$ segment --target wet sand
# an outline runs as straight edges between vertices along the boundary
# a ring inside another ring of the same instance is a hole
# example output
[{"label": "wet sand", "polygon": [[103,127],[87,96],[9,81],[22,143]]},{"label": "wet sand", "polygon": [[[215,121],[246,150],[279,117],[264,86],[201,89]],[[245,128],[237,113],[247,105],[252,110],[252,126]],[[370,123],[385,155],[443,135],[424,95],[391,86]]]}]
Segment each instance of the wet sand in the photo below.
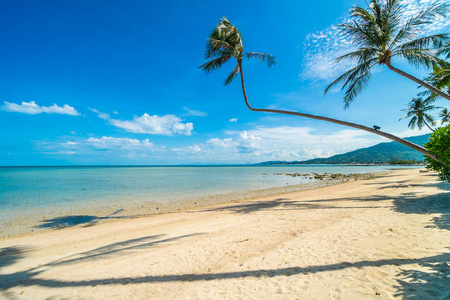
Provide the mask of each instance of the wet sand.
[{"label": "wet sand", "polygon": [[353,181],[337,185],[190,210],[182,212],[108,222],[89,221],[71,228],[57,230],[48,228],[40,233],[0,240],[0,298],[13,299],[256,299],[382,299],[400,298],[444,299],[450,296],[449,276],[450,272],[450,184],[440,182],[435,174],[412,169],[399,171],[374,179]]}]

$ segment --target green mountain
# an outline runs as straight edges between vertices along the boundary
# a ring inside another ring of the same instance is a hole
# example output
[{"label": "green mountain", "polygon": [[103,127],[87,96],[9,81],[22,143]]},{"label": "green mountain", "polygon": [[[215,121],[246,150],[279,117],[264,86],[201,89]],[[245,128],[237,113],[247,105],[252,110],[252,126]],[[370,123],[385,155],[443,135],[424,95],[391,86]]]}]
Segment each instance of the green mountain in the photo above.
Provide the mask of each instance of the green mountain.
[{"label": "green mountain", "polygon": [[[347,153],[336,155],[326,158],[320,158],[303,161],[286,162],[278,161],[260,163],[264,165],[295,164],[370,164],[374,163],[376,164],[389,163],[395,161],[424,161],[424,156],[420,153],[397,142],[388,142],[384,143],[380,143],[373,146],[352,151]],[[430,134],[406,138],[405,139],[418,145],[422,145],[428,141]]]}]

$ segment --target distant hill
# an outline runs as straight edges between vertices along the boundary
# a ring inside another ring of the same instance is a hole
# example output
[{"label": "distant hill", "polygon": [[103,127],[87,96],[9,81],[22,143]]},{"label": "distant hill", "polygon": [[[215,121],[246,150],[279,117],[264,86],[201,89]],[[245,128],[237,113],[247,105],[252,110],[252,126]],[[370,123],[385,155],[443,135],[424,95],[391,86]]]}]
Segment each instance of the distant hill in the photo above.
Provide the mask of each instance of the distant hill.
[{"label": "distant hill", "polygon": [[[319,158],[303,161],[283,162],[285,161],[274,161],[259,163],[262,165],[297,164],[371,164],[375,163],[376,164],[389,163],[393,161],[424,161],[424,158],[422,154],[397,142],[392,142],[380,143],[373,146],[352,151],[347,153],[336,155],[326,158]],[[421,146],[428,141],[430,134],[406,138],[405,139]]]}]

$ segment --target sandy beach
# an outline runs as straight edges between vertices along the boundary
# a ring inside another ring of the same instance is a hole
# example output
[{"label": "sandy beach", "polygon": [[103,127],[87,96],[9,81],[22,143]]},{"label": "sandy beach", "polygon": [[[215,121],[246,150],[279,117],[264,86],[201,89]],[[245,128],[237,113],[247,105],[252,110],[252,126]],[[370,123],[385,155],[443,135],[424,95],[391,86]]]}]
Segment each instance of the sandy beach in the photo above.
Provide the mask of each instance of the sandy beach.
[{"label": "sandy beach", "polygon": [[417,169],[396,171],[375,179],[353,181],[332,186],[168,214],[67,228],[59,230],[53,229],[34,234],[0,241],[0,298],[9,299],[389,299],[393,298],[446,299],[450,298],[450,184],[441,182],[435,173],[422,173]]}]

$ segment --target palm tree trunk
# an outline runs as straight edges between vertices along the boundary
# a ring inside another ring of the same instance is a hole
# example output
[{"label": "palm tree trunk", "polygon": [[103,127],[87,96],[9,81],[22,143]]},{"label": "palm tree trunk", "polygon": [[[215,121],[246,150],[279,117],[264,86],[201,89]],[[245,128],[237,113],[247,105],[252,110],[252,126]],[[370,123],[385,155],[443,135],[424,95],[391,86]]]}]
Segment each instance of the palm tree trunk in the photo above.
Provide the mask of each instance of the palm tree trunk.
[{"label": "palm tree trunk", "polygon": [[438,156],[428,151],[423,147],[388,133],[368,127],[361,125],[353,123],[325,117],[308,114],[289,111],[281,110],[267,109],[263,109],[255,108],[251,107],[248,101],[247,95],[244,82],[244,77],[242,68],[241,61],[238,61],[242,87],[245,102],[248,108],[253,111],[275,113],[298,116],[329,122],[362,130],[375,134],[382,136],[400,143],[425,155],[439,162],[448,167],[450,166],[442,161]]},{"label": "palm tree trunk", "polygon": [[424,120],[424,123],[432,132],[436,131],[430,127],[428,123]]},{"label": "palm tree trunk", "polygon": [[389,63],[391,62],[385,62],[386,66],[391,70],[409,79],[426,88],[439,96],[444,98],[450,101],[450,95],[447,94],[441,91],[435,87],[413,76],[394,67]]}]

